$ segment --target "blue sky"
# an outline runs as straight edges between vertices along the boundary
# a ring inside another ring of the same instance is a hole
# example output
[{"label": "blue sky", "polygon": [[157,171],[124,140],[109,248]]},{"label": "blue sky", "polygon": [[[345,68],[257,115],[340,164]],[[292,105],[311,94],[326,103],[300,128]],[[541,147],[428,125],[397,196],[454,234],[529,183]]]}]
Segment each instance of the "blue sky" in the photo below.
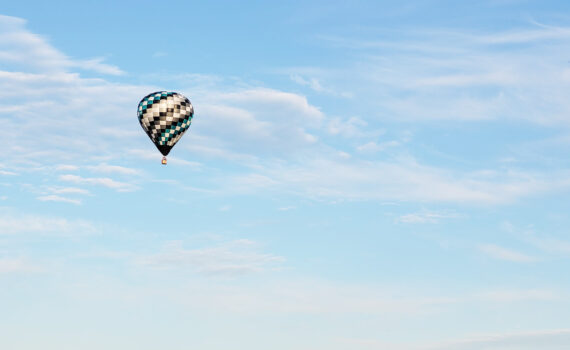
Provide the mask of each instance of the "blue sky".
[{"label": "blue sky", "polygon": [[[360,1],[323,1],[275,3],[106,2],[18,2],[2,5],[0,21],[0,121],[4,127],[0,146],[0,347],[8,349],[220,349],[393,349],[398,350],[563,349],[570,341],[569,225],[570,151],[570,3],[488,0],[469,5],[455,1],[376,2]],[[135,108],[142,97],[156,90],[179,91],[191,100],[196,111],[191,128],[170,153],[168,167],[160,166],[161,157],[138,124]]]}]

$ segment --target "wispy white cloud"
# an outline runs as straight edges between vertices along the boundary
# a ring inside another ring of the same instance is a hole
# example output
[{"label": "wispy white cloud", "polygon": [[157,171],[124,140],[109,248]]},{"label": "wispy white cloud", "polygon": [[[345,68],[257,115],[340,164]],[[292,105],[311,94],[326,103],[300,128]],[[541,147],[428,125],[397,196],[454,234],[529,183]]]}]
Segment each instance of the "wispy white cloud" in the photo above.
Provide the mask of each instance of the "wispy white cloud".
[{"label": "wispy white cloud", "polygon": [[[507,170],[495,171],[493,176],[482,177],[478,171],[462,171],[432,166],[427,163],[397,158],[382,161],[373,159],[389,149],[405,150],[410,141],[405,138],[377,140],[386,131],[371,124],[376,116],[329,116],[318,106],[314,105],[303,95],[279,90],[226,82],[220,77],[202,77],[202,83],[188,88],[200,101],[190,132],[176,147],[174,155],[182,159],[191,157],[194,161],[185,163],[196,169],[224,167],[224,161],[239,164],[239,170],[211,176],[210,187],[198,189],[210,193],[222,191],[228,193],[276,190],[312,198],[345,199],[354,200],[363,199],[504,203],[524,197],[566,188],[570,185],[564,172],[528,173]],[[101,79],[86,79],[75,73],[67,71],[51,71],[47,69],[31,72],[25,69],[0,72],[0,86],[5,86],[13,96],[3,98],[20,109],[25,118],[16,122],[12,114],[3,120],[9,128],[20,122],[22,135],[9,135],[0,142],[14,162],[31,161],[41,163],[57,161],[57,171],[76,171],[79,167],[72,161],[92,157],[105,162],[95,166],[80,166],[93,172],[134,175],[139,169],[110,164],[123,155],[159,159],[158,154],[135,121],[132,106],[150,87],[114,83]],[[403,68],[425,56],[387,57],[387,61],[369,60],[371,70],[363,77],[356,74],[350,79],[366,79],[366,84],[377,84],[380,92],[413,90],[422,96],[405,94],[386,99],[386,108],[401,108],[399,113],[411,118],[432,113],[450,113],[451,107],[427,95],[434,84],[472,84],[471,75],[478,75],[482,68],[488,78],[497,73],[506,74],[492,54],[485,56],[483,67],[471,67],[479,61],[471,59],[470,47],[459,49],[465,55],[454,59],[442,54],[426,64],[411,64],[412,72]],[[121,191],[131,191],[137,188],[135,184],[104,177],[92,177],[64,174],[57,179],[65,182],[106,187]],[[475,98],[470,109],[461,104],[457,110],[464,117],[490,116]],[[456,81],[443,67],[465,68],[465,75]],[[110,126],[117,130],[125,130],[124,137],[119,140],[109,132]],[[444,50],[451,36],[436,41]],[[41,47],[52,47],[40,37],[35,36]],[[434,104],[431,109],[421,105],[423,101]],[[48,49],[37,50],[48,55],[55,55]],[[371,88],[360,97],[368,100]],[[348,141],[355,143],[342,147],[337,144]],[[455,104],[460,99],[444,97]],[[79,111],[83,122],[76,123]],[[379,72],[385,69],[389,72],[381,77]],[[58,115],[45,115],[54,109]],[[44,134],[50,137],[29,137]],[[499,65],[494,71],[484,71]],[[431,86],[423,91],[422,86]]]},{"label": "wispy white cloud", "polygon": [[61,164],[55,167],[58,171],[77,171],[77,161],[84,161],[87,154],[98,155],[110,154],[120,143],[108,141],[101,130],[110,125],[124,129],[123,138],[130,129],[122,125],[127,119],[114,117],[130,115],[127,104],[132,103],[147,91],[147,87],[114,83],[100,78],[83,78],[77,70],[89,70],[99,74],[119,75],[123,72],[117,67],[106,64],[100,58],[81,60],[72,59],[52,46],[46,39],[27,29],[25,20],[13,17],[0,16],[0,59],[3,68],[0,72],[0,86],[5,92],[0,98],[3,107],[0,111],[0,119],[4,125],[19,130],[0,140],[0,146],[7,152],[9,164],[22,164],[27,162]]},{"label": "wispy white cloud", "polygon": [[389,161],[369,161],[345,159],[335,159],[323,153],[322,158],[309,159],[305,162],[293,164],[289,163],[283,164],[278,162],[261,164],[253,172],[224,178],[223,188],[226,193],[237,192],[253,192],[267,190],[294,193],[312,198],[355,200],[366,199],[428,201],[451,202],[473,202],[498,204],[507,203],[522,197],[536,195],[570,186],[570,182],[564,174],[534,175],[513,172],[473,173],[454,172],[443,168],[432,167],[419,164],[414,159],[405,159]]},{"label": "wispy white cloud", "polygon": [[[291,117],[293,121],[298,120],[298,118],[309,118],[309,122],[319,123],[323,120],[324,116],[320,109],[312,105],[308,102],[306,97],[297,94],[271,89],[261,88],[240,91],[221,94],[220,98],[227,101],[233,101],[239,103],[249,103],[254,102],[256,107],[266,105],[282,107],[282,112],[286,113]],[[276,111],[271,118],[279,118],[281,113]]]},{"label": "wispy white cloud", "polygon": [[474,74],[464,74],[442,75],[434,77],[418,79],[415,83],[417,87],[453,87],[487,85],[494,85],[513,84],[517,82],[517,76],[509,72],[492,72],[494,73]]},{"label": "wispy white cloud", "polygon": [[[27,162],[61,164],[55,167],[57,171],[76,171],[79,163],[85,160],[88,155],[104,156],[122,153],[127,135],[123,135],[122,143],[118,141],[110,142],[107,136],[100,132],[103,125],[117,125],[126,130],[139,126],[135,123],[128,123],[128,119],[115,119],[114,115],[127,116],[135,113],[122,103],[136,101],[146,88],[133,86],[131,92],[127,86],[109,83],[98,79],[85,79],[71,73],[34,73],[0,72],[0,86],[5,86],[12,95],[4,94],[0,99],[2,103],[21,106],[22,110],[17,114],[0,114],[0,119],[6,126],[15,128],[19,132],[13,133],[2,139],[0,143],[7,153],[10,164],[20,164]],[[78,122],[77,115],[82,115],[81,122]]]},{"label": "wispy white cloud", "polygon": [[570,28],[546,26],[535,23],[528,29],[515,29],[504,32],[463,32],[459,30],[429,30],[401,32],[397,41],[386,39],[375,40],[371,30],[370,39],[343,37],[320,37],[324,41],[337,48],[350,48],[359,54],[361,59],[345,68],[345,77],[338,69],[334,71],[336,85],[349,86],[359,96],[383,102],[377,104],[377,116],[388,120],[427,121],[439,120],[460,121],[510,121],[517,120],[546,125],[569,125],[570,106],[562,92],[568,90],[570,73],[565,60],[560,58],[568,56],[570,50],[560,51],[570,39]]},{"label": "wispy white cloud", "polygon": [[533,23],[538,27],[533,29],[511,30],[504,32],[486,35],[474,36],[471,37],[472,40],[485,44],[515,44],[535,42],[543,43],[552,40],[556,41],[570,39],[570,29],[565,27],[549,26],[543,25],[537,22]]},{"label": "wispy white cloud", "polygon": [[283,211],[287,211],[296,209],[296,206],[286,206],[278,208],[278,210]]},{"label": "wispy white cloud", "polygon": [[354,96],[348,92],[343,92],[337,91],[328,86],[323,86],[319,78],[313,77],[303,77],[300,73],[295,73],[290,75],[291,80],[300,85],[308,87],[312,90],[316,92],[321,94],[325,94],[337,97],[347,98],[351,98]]},{"label": "wispy white cloud", "polygon": [[291,75],[291,80],[301,85],[308,86],[312,89],[318,92],[322,92],[324,89],[319,82],[318,79],[314,78],[306,79],[301,76],[297,74],[293,75]]},{"label": "wispy white cloud", "polygon": [[433,350],[486,350],[505,349],[532,350],[536,349],[555,350],[562,349],[567,345],[570,340],[570,329],[551,329],[547,330],[529,331],[523,332],[487,334],[475,335],[461,339],[420,347],[418,349]]},{"label": "wispy white cloud", "polygon": [[214,90],[204,93],[200,110],[196,112],[200,117],[195,118],[192,127],[192,147],[205,150],[200,152],[227,154],[245,153],[249,156],[270,155],[281,157],[286,157],[290,154],[295,154],[315,145],[318,141],[317,133],[325,120],[325,115],[320,109],[308,102],[305,96],[273,89],[261,88],[251,88],[245,89],[238,87],[233,88],[230,92],[221,92],[228,87],[217,86]]},{"label": "wispy white cloud", "polygon": [[[268,283],[260,285],[255,289],[238,286],[208,288],[201,291],[192,291],[199,294],[199,299],[204,300],[206,304],[225,311],[240,312],[270,312],[277,315],[283,313],[289,314],[316,315],[354,315],[358,314],[375,315],[383,314],[416,315],[424,313],[432,307],[438,305],[454,305],[457,301],[452,298],[407,298],[397,297],[380,288],[364,288],[357,286],[347,286],[309,280],[303,281],[284,281],[278,284]],[[189,295],[181,295],[177,298],[188,300]]]},{"label": "wispy white cloud", "polygon": [[37,272],[42,271],[42,267],[34,265],[24,259],[20,258],[2,258],[0,261],[0,275],[4,274],[13,273],[22,273]]},{"label": "wispy white cloud", "polygon": [[87,190],[81,188],[73,187],[49,187],[48,192],[56,194],[70,194],[83,195],[87,195],[91,193]]},{"label": "wispy white cloud", "polygon": [[124,74],[118,67],[104,63],[102,58],[97,58],[85,60],[73,60],[49,44],[46,39],[36,34],[32,33],[26,29],[26,21],[20,18],[1,15],[0,18],[0,31],[3,33],[0,36],[0,47],[4,48],[0,53],[0,61],[4,61],[36,67],[43,70],[62,71],[74,67],[98,72],[99,73],[117,75]]},{"label": "wispy white cloud", "polygon": [[546,289],[525,289],[521,290],[495,290],[478,293],[474,296],[482,299],[480,300],[486,301],[503,303],[537,301],[549,301],[564,300],[565,295],[555,291]]},{"label": "wispy white cloud", "polygon": [[570,241],[553,237],[543,236],[542,237],[536,236],[527,236],[526,240],[540,249],[546,252],[551,253],[555,253],[570,254]]},{"label": "wispy white cloud", "polygon": [[74,165],[69,165],[64,164],[56,166],[56,170],[59,171],[75,171],[79,170],[79,167]]},{"label": "wispy white cloud", "polygon": [[97,228],[92,223],[81,220],[71,220],[64,218],[25,214],[4,211],[0,213],[0,235],[21,234],[33,234],[63,236],[70,236],[90,234],[97,232]]},{"label": "wispy white cloud", "polygon": [[368,349],[377,349],[381,348],[397,350],[533,350],[537,349],[552,350],[563,350],[570,339],[570,329],[561,329],[532,330],[516,332],[494,333],[466,335],[462,338],[452,340],[419,342],[415,341],[401,342],[389,342],[384,340],[373,338],[353,338],[339,337],[335,338],[335,343],[339,343],[351,348]]},{"label": "wispy white cloud", "polygon": [[355,116],[344,119],[337,117],[329,118],[327,129],[328,133],[332,135],[337,135],[350,138],[376,137],[384,133],[384,130],[375,130],[368,127],[368,123],[361,118]]},{"label": "wispy white cloud", "polygon": [[390,140],[392,141],[387,141],[379,143],[377,143],[373,141],[368,142],[368,143],[358,146],[357,149],[359,152],[370,153],[374,153],[383,151],[389,148],[396,147],[400,146],[400,142],[395,140]]},{"label": "wispy white cloud", "polygon": [[161,269],[185,269],[189,268],[202,273],[212,274],[235,275],[239,275],[247,273],[258,272],[273,268],[284,261],[283,257],[273,255],[259,252],[254,242],[247,240],[236,240],[212,247],[189,249],[185,249],[180,241],[174,241],[165,245],[161,252],[156,254],[137,258],[136,262],[141,265]]},{"label": "wispy white cloud", "polygon": [[423,212],[412,213],[403,215],[399,217],[394,221],[404,223],[438,223],[442,219],[454,218],[458,218],[459,215],[451,213],[440,212],[422,211]]},{"label": "wispy white cloud", "polygon": [[44,195],[46,196],[41,196],[37,197],[38,200],[43,201],[62,202],[74,204],[78,205],[81,204],[81,200],[69,198],[57,195]]},{"label": "wispy white cloud", "polygon": [[494,244],[482,244],[484,245],[479,245],[478,249],[482,252],[491,257],[496,259],[509,261],[514,262],[518,262],[525,263],[537,261],[537,258],[522,253],[499,246]]},{"label": "wispy white cloud", "polygon": [[110,178],[102,178],[82,177],[77,175],[67,174],[65,175],[60,175],[59,178],[62,181],[70,182],[80,184],[94,185],[103,186],[109,188],[114,189],[120,192],[133,191],[138,187],[130,183],[122,182],[114,180]]},{"label": "wispy white cloud", "polygon": [[99,73],[111,75],[120,75],[125,74],[119,67],[112,65],[104,63],[105,58],[92,58],[94,59],[82,60],[72,60],[67,64],[71,67],[75,67],[86,70],[91,70]]},{"label": "wispy white cloud", "polygon": [[125,167],[123,166],[111,165],[104,163],[102,163],[95,166],[87,166],[86,168],[93,172],[110,173],[116,173],[124,175],[139,175],[140,171],[136,169]]},{"label": "wispy white cloud", "polygon": [[559,237],[551,235],[539,233],[532,229],[526,228],[520,228],[508,221],[506,221],[501,224],[501,228],[520,240],[538,249],[544,253],[551,255],[570,255],[570,240],[566,239],[566,237]]},{"label": "wispy white cloud", "polygon": [[[256,283],[254,287],[243,285],[221,285],[217,283],[205,284],[168,292],[172,298],[181,303],[218,309],[224,311],[254,313],[269,312],[273,315],[285,314],[316,315],[327,315],[331,317],[365,315],[369,317],[380,316],[384,319],[398,318],[413,319],[426,316],[433,320],[442,313],[473,307],[492,310],[497,308],[498,304],[516,306],[563,300],[564,296],[548,290],[494,290],[465,294],[449,295],[445,294],[433,295],[426,293],[410,293],[398,288],[382,286],[337,283],[314,279],[276,279],[268,277],[266,282]],[[200,305],[197,305],[196,300],[200,300]]]}]

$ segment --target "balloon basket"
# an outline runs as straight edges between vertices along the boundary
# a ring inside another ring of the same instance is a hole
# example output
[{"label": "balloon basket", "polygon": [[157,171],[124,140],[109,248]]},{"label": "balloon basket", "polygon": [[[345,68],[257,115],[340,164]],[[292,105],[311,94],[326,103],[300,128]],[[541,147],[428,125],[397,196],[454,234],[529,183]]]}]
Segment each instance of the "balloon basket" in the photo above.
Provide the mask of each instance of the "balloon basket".
[{"label": "balloon basket", "polygon": [[167,158],[164,156],[162,159],[162,165],[167,165]]}]

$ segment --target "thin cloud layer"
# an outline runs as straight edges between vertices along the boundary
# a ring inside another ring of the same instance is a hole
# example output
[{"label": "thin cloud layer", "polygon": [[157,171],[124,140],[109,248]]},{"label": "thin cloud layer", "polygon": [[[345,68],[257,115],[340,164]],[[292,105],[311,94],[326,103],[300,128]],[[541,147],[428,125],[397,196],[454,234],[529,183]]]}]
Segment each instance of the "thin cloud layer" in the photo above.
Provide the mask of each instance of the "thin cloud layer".
[{"label": "thin cloud layer", "polygon": [[233,177],[225,190],[254,193],[257,189],[271,189],[301,193],[306,196],[316,198],[359,200],[375,199],[382,200],[457,202],[486,203],[497,204],[510,202],[520,198],[554,191],[561,188],[568,188],[569,182],[562,173],[553,177],[537,174],[533,176],[509,172],[496,174],[491,178],[476,173],[458,173],[443,169],[421,165],[414,161],[406,160],[389,162],[379,161],[373,162],[367,161],[338,159],[313,158],[305,163],[284,165],[277,163],[269,163],[259,168],[257,172]]},{"label": "thin cloud layer", "polygon": [[32,234],[37,235],[60,236],[83,236],[87,234],[92,234],[97,232],[98,230],[94,224],[83,220],[71,220],[59,217],[52,217],[40,215],[24,214],[19,213],[9,210],[2,210],[0,213],[0,235]]},{"label": "thin cloud layer", "polygon": [[424,347],[421,349],[430,350],[493,350],[497,349],[514,350],[528,350],[540,348],[550,350],[562,350],[570,340],[570,330],[566,329],[554,329],[550,330],[544,330],[502,334],[482,335],[432,346]]},{"label": "thin cloud layer", "polygon": [[[232,193],[264,193],[268,189],[314,198],[363,200],[367,199],[491,203],[504,203],[569,187],[566,172],[561,171],[548,174],[500,171],[493,177],[480,177],[477,171],[463,172],[393,157],[387,158],[389,154],[406,154],[414,141],[408,136],[398,139],[378,140],[385,131],[356,116],[329,116],[320,108],[310,103],[306,96],[276,89],[227,85],[223,79],[210,79],[203,85],[187,88],[197,92],[196,113],[190,132],[176,148],[177,157],[197,159],[196,165],[206,162],[209,167],[221,169],[236,163],[241,167],[228,173],[204,190]],[[79,169],[79,164],[94,173],[105,173],[126,176],[139,174],[137,169],[111,161],[123,158],[139,148],[153,149],[135,120],[133,106],[150,88],[117,83],[101,79],[87,79],[72,71],[73,65],[60,64],[58,70],[36,66],[32,72],[23,60],[21,71],[0,71],[0,85],[9,86],[10,96],[2,97],[7,107],[0,115],[5,126],[16,131],[0,141],[12,164],[25,163],[41,166],[47,161],[60,163],[59,171]],[[423,94],[421,86],[452,86],[456,92],[457,83],[471,89],[474,82],[473,77],[461,76],[452,78],[445,76],[426,77],[419,74],[414,80],[385,74],[380,80],[374,80],[376,66],[367,76],[368,82],[388,87],[405,81],[409,86],[397,86],[397,90],[413,88]],[[42,38],[26,30],[24,21],[3,17],[5,26],[29,39],[24,47],[46,62],[59,62],[65,57]],[[107,187],[120,191],[136,191],[145,180],[139,177],[138,184],[109,177],[64,174],[56,178],[52,186],[63,186],[68,183]],[[422,74],[455,66],[467,71],[475,69],[468,46],[462,49],[465,56],[451,58],[442,53],[437,60],[424,64],[416,61],[411,67],[422,67]],[[412,118],[417,115],[417,103],[429,95],[414,96],[414,103],[400,99],[388,99],[383,102],[388,107],[403,104],[399,113]],[[494,63],[481,69],[497,68],[499,75],[484,72],[487,81],[509,85],[509,80],[503,79],[500,63],[491,54],[485,60]],[[464,112],[494,118],[485,103],[474,100],[471,107],[461,106]],[[422,114],[454,110],[429,97],[432,107],[422,106]],[[7,38],[0,43],[6,52],[28,52],[12,46],[14,39]],[[40,197],[44,200],[65,201],[65,197],[53,193]],[[14,174],[23,167],[1,169],[4,174]],[[398,64],[412,58],[396,59],[381,64]],[[393,66],[389,72],[408,72],[400,66]],[[448,38],[444,36],[437,45],[445,45]],[[458,99],[445,97],[452,103],[457,103]],[[67,198],[70,204],[79,200]]]},{"label": "thin cloud layer", "polygon": [[[23,65],[28,68],[32,67],[39,71],[64,72],[71,68],[78,68],[104,74],[117,75],[125,73],[117,67],[109,64],[104,63],[102,58],[95,58],[84,60],[73,60],[49,44],[46,39],[36,34],[29,32],[26,28],[26,21],[20,18],[0,15],[0,46],[2,49],[0,52],[0,61],[12,63],[12,64]],[[28,75],[29,79],[34,77]],[[8,72],[1,72],[5,74]]]},{"label": "thin cloud layer", "polygon": [[189,249],[185,249],[180,241],[170,242],[166,244],[161,252],[157,254],[137,258],[136,263],[140,265],[158,269],[185,269],[189,268],[200,273],[228,275],[240,275],[249,273],[260,272],[264,270],[273,268],[284,261],[284,258],[270,254],[258,252],[255,248],[255,243],[247,240],[236,240],[212,247]]},{"label": "thin cloud layer", "polygon": [[496,259],[515,262],[520,262],[524,263],[533,262],[537,260],[537,259],[531,256],[509,249],[493,244],[485,244],[479,246],[479,250],[491,257]]},{"label": "thin cloud layer", "polygon": [[[118,347],[208,348],[333,349],[439,350],[561,348],[568,343],[568,330],[555,328],[567,318],[569,287],[563,278],[570,256],[566,233],[570,164],[564,151],[569,143],[567,87],[570,81],[565,58],[570,29],[523,22],[518,30],[502,18],[507,12],[485,11],[502,20],[442,30],[435,27],[448,23],[433,1],[412,4],[342,3],[300,3],[289,8],[243,2],[238,7],[181,4],[166,19],[140,7],[118,12],[122,4],[73,5],[56,29],[46,15],[36,25],[68,45],[79,37],[63,30],[76,26],[98,45],[61,50],[18,18],[0,17],[0,122],[7,131],[0,141],[0,280],[10,288],[0,288],[0,309],[7,321],[0,347],[32,349],[47,343],[60,348],[100,349]],[[190,130],[172,151],[167,166],[138,123],[135,109],[142,96],[157,90],[176,90],[190,98],[196,111]],[[111,10],[104,27],[91,28],[81,17],[98,18]],[[71,52],[112,52],[107,59],[70,56]],[[155,32],[155,28],[172,26],[174,35]],[[113,57],[129,65],[118,67],[111,62]],[[188,22],[175,19],[199,12]],[[485,4],[460,5],[495,10]],[[95,331],[89,343],[80,336]],[[440,6],[444,12],[461,6]],[[262,28],[267,35],[249,35]],[[85,5],[89,11],[72,12]]]},{"label": "thin cloud layer", "polygon": [[349,86],[355,94],[380,102],[376,104],[378,111],[374,117],[389,120],[424,121],[494,121],[513,122],[519,120],[540,125],[569,125],[570,105],[564,95],[570,84],[567,60],[570,29],[531,23],[532,29],[474,33],[460,30],[436,30],[402,31],[396,40],[384,39],[378,40],[346,37],[322,36],[322,41],[338,49],[351,49],[358,53],[360,58],[357,65],[346,69],[351,74],[347,76],[338,70],[330,73],[329,79],[344,87]]},{"label": "thin cloud layer", "polygon": [[30,263],[24,259],[20,258],[0,258],[0,277],[4,274],[11,274],[11,273],[15,274],[37,272],[42,271],[41,267],[34,265]]},{"label": "thin cloud layer", "polygon": [[117,181],[110,178],[102,178],[82,177],[77,175],[69,174],[61,175],[58,177],[61,181],[74,183],[77,184],[95,185],[109,188],[114,189],[120,192],[126,192],[135,190],[137,187],[134,185],[129,183]]},{"label": "thin cloud layer", "polygon": [[53,202],[64,202],[78,205],[81,204],[81,200],[69,198],[57,195],[44,195],[46,196],[41,196],[37,197],[38,200],[46,202],[52,201]]}]

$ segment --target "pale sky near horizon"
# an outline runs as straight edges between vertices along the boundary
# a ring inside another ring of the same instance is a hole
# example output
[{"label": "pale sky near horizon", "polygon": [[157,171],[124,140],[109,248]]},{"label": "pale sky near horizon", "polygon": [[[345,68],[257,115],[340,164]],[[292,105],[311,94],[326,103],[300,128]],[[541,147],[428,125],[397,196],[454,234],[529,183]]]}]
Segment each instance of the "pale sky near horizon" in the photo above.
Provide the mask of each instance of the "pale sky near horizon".
[{"label": "pale sky near horizon", "polygon": [[[14,2],[0,6],[0,123],[5,127],[0,140],[0,349],[107,349],[388,350],[560,350],[570,345],[570,98],[570,3],[555,1],[484,0],[474,3],[427,0],[415,1],[167,2]],[[170,153],[168,167],[138,124],[136,108],[143,95],[162,90],[181,92],[193,102],[195,113],[191,128]]]}]

